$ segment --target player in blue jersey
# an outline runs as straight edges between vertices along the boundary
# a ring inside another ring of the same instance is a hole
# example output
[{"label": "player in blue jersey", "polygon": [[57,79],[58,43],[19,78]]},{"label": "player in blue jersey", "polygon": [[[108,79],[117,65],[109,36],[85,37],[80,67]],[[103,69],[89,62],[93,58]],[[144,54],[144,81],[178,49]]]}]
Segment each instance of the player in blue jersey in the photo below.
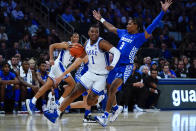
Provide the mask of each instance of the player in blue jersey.
[{"label": "player in blue jersey", "polygon": [[[4,110],[4,98],[10,99],[14,96],[13,91],[14,85],[19,83],[18,79],[17,79],[15,74],[10,71],[10,65],[7,63],[3,63],[2,68],[2,70],[0,70],[0,113],[5,113]],[[16,93],[19,90],[15,89],[15,106],[17,103],[17,106],[19,101],[20,95],[21,94]]]},{"label": "player in blue jersey", "polygon": [[94,18],[102,23],[109,31],[114,33],[117,34],[120,39],[119,43],[118,44],[118,48],[121,52],[121,56],[118,62],[116,67],[109,73],[107,81],[110,87],[109,89],[109,93],[106,110],[102,116],[98,116],[96,117],[98,122],[103,126],[107,125],[109,113],[112,108],[112,115],[110,118],[110,122],[114,121],[117,117],[122,111],[123,107],[117,105],[115,100],[117,89],[121,84],[126,82],[127,79],[131,74],[133,68],[134,58],[138,50],[147,39],[151,36],[152,32],[156,27],[172,3],[172,0],[166,0],[165,3],[161,2],[162,10],[158,16],[153,20],[152,24],[147,27],[145,31],[141,33],[140,31],[142,30],[142,26],[138,20],[136,19],[132,19],[128,21],[127,28],[125,29],[118,29],[111,24],[106,21],[105,20],[100,14],[100,13],[94,10],[93,13]]}]

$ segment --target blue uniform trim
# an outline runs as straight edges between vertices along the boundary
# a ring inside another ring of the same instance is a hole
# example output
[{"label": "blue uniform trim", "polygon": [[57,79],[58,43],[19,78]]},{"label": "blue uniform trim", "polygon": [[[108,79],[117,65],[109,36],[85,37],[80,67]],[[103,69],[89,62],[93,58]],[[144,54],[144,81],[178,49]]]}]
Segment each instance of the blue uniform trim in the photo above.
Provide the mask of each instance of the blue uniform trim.
[{"label": "blue uniform trim", "polygon": [[65,53],[65,51],[63,50],[61,50],[60,59],[61,63],[63,61],[63,57]]},{"label": "blue uniform trim", "polygon": [[79,78],[79,83],[88,90],[88,88]]},{"label": "blue uniform trim", "polygon": [[86,91],[81,95],[83,96],[87,96],[88,94],[88,92]]},{"label": "blue uniform trim", "polygon": [[100,40],[98,42],[98,50],[103,53],[103,52],[99,47],[100,41],[104,39],[100,38]]},{"label": "blue uniform trim", "polygon": [[97,89],[92,88],[91,90],[97,95],[99,96],[104,94],[104,90],[100,91],[95,90]]},{"label": "blue uniform trim", "polygon": [[60,61],[59,64],[59,66],[62,72],[65,72],[65,70],[63,65]]}]

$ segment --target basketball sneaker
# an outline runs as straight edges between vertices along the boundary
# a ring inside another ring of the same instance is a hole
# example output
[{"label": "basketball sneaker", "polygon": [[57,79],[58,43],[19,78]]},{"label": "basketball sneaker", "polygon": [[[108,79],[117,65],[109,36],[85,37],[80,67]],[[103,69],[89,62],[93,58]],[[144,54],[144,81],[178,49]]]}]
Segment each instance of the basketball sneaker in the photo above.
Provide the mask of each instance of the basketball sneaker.
[{"label": "basketball sneaker", "polygon": [[59,116],[56,109],[55,109],[53,113],[49,112],[51,111],[46,111],[44,112],[44,116],[50,121],[53,123],[55,123],[57,119]]},{"label": "basketball sneaker", "polygon": [[30,114],[32,115],[32,113],[33,115],[36,109],[36,105],[32,103],[32,99],[27,99],[26,102],[26,106],[29,113]]},{"label": "basketball sneaker", "polygon": [[144,109],[140,108],[136,103],[134,106],[133,112],[144,112]]},{"label": "basketball sneaker", "polygon": [[108,117],[104,114],[101,116],[95,116],[95,120],[101,125],[104,127],[107,126],[108,121]]},{"label": "basketball sneaker", "polygon": [[93,116],[89,114],[89,115],[86,116],[84,115],[83,123],[96,123],[95,117],[93,117]]},{"label": "basketball sneaker", "polygon": [[123,111],[123,107],[122,106],[118,106],[118,108],[115,112],[112,108],[112,115],[110,116],[110,120],[108,121],[113,122],[114,122],[122,111]]}]

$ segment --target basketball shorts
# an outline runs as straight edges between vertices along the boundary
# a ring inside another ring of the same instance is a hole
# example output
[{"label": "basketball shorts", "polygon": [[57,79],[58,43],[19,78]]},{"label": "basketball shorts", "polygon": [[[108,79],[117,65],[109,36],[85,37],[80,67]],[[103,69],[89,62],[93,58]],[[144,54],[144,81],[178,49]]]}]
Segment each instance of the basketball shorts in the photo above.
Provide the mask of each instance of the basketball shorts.
[{"label": "basketball shorts", "polygon": [[[58,61],[60,62],[55,62],[55,63],[51,68],[49,75],[50,78],[54,79],[62,75],[64,71],[65,72],[66,71],[66,67],[61,63],[63,62]],[[68,78],[68,77],[72,75],[69,73],[66,75],[65,75],[64,79]]]},{"label": "basketball shorts", "polygon": [[106,79],[107,75],[98,75],[94,73],[87,71],[80,79],[79,81],[87,90],[90,89],[96,94],[99,95],[99,96],[104,94],[104,90],[106,86]]},{"label": "basketball shorts", "polygon": [[129,64],[131,65],[122,65],[116,66],[113,70],[109,72],[107,79],[107,83],[109,84],[113,84],[111,83],[117,78],[121,78],[123,81],[124,84],[132,73],[133,65],[134,64]]}]

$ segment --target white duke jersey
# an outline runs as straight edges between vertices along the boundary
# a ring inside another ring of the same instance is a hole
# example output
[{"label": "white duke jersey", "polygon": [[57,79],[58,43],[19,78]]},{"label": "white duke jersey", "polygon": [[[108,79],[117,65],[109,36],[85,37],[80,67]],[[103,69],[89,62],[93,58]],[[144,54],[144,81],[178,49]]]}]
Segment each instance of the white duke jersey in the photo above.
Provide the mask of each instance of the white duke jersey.
[{"label": "white duke jersey", "polygon": [[90,39],[88,39],[85,49],[86,53],[87,53],[89,62],[88,67],[88,71],[92,72],[92,73],[104,75],[104,74],[108,74],[110,72],[106,69],[106,66],[110,65],[109,64],[109,54],[108,52],[104,52],[99,49],[99,43],[102,39],[100,36],[97,41],[97,42],[92,45],[90,43]]},{"label": "white duke jersey", "polygon": [[[56,62],[60,62],[58,61],[62,62],[62,63],[66,68],[70,63],[71,65],[71,63],[74,58],[75,57],[72,57],[69,51],[70,50],[66,50],[62,49],[57,58],[55,61]],[[68,43],[69,44],[71,44],[70,40]]]}]

